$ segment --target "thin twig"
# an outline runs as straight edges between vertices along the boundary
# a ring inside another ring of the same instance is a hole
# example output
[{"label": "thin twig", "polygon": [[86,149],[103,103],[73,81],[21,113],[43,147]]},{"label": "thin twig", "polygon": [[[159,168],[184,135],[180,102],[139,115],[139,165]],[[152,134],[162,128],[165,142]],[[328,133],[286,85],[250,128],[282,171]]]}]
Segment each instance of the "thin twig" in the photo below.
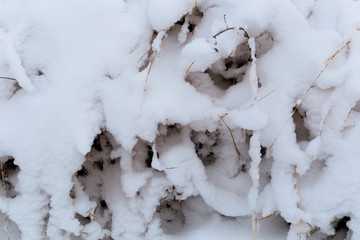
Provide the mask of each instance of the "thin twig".
[{"label": "thin twig", "polygon": [[14,81],[18,81],[14,78],[8,77],[4,77],[0,76],[0,79],[10,80]]},{"label": "thin twig", "polygon": [[338,50],[327,60],[325,65],[323,68],[312,83],[300,100],[296,105],[289,117],[286,121],[285,123],[272,143],[269,148],[270,151],[271,149],[286,126],[289,121],[297,110],[303,101],[306,96],[309,92],[315,85],[315,84],[324,71],[335,57],[340,52],[347,46],[348,46],[351,41],[348,41],[345,45]]},{"label": "thin twig", "polygon": [[224,117],[220,117],[220,118],[229,131],[232,138],[233,144],[236,151],[239,156],[241,155],[240,151],[239,150],[236,145],[236,144],[232,131],[228,125],[226,123],[223,118],[225,117],[223,116]]},{"label": "thin twig", "polygon": [[225,32],[230,30],[234,30],[234,27],[229,27],[231,28],[227,28],[219,32],[212,37],[215,38]]},{"label": "thin twig", "polygon": [[226,25],[227,27],[228,25],[226,19],[226,14],[224,14],[224,21]]},{"label": "thin twig", "polygon": [[[255,36],[255,40],[256,40],[266,34],[268,32],[264,32],[262,33],[256,37]],[[240,45],[244,45],[248,43],[248,41],[245,41],[240,44]]]}]

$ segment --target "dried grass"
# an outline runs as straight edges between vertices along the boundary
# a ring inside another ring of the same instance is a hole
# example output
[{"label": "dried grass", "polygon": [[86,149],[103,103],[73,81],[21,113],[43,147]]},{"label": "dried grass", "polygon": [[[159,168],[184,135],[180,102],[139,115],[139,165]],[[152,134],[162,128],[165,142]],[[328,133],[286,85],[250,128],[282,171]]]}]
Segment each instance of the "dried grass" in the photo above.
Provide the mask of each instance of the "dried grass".
[{"label": "dried grass", "polygon": [[296,105],[289,117],[286,121],[285,123],[272,143],[269,148],[269,150],[271,150],[273,146],[285,128],[287,124],[290,120],[301,104],[306,96],[309,92],[315,85],[315,84],[320,77],[324,71],[333,60],[345,47],[349,45],[351,41],[347,41],[345,45],[336,51],[331,57],[327,59],[325,66],[323,68],[312,83],[300,100]]},{"label": "dried grass", "polygon": [[226,115],[220,116],[220,120],[222,121],[229,131],[233,142],[234,147],[238,155],[241,156],[241,154],[238,148],[237,147],[234,137],[234,136],[231,129],[230,128],[226,123],[224,120],[224,117],[228,114],[224,114]]}]

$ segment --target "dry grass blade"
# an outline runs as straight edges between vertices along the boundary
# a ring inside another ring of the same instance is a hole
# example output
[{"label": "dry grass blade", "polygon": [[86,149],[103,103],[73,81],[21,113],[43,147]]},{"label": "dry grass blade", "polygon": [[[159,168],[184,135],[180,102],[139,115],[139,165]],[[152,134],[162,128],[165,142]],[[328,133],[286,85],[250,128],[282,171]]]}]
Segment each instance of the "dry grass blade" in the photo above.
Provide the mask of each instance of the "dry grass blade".
[{"label": "dry grass blade", "polygon": [[[156,56],[157,55],[157,51],[156,50],[151,61],[149,69],[147,75],[145,83],[145,86],[147,84],[150,73],[151,70]],[[145,87],[144,90],[146,89]]]},{"label": "dry grass blade", "polygon": [[269,215],[259,219],[256,220],[259,221],[267,219],[277,214],[277,211],[274,211],[273,213]]},{"label": "dry grass blade", "polygon": [[150,52],[151,48],[147,50],[140,58],[137,62],[138,64],[141,60],[141,59],[145,57],[147,53],[148,54]]},{"label": "dry grass blade", "polygon": [[190,69],[195,62],[193,61],[189,67],[187,68],[186,73],[188,73]]},{"label": "dry grass blade", "polygon": [[253,106],[257,103],[261,101],[272,94],[272,93],[276,91],[274,90],[272,90],[272,91],[268,93],[262,97],[258,100],[254,99],[256,100],[256,102],[246,107],[248,108]]},{"label": "dry grass blade", "polygon": [[9,225],[10,227],[9,222],[9,218],[7,215],[5,219],[6,225],[6,229],[8,237],[8,240],[10,240],[10,230],[9,232],[10,228]]},{"label": "dry grass blade", "polygon": [[[256,40],[261,37],[265,35],[267,32],[264,32],[259,35],[255,37],[255,41]],[[240,45],[244,45],[248,44],[248,41],[245,41],[240,44]]]},{"label": "dry grass blade", "polygon": [[94,173],[93,167],[92,164],[90,157],[90,153],[88,153],[88,160],[92,173]]},{"label": "dry grass blade", "polygon": [[135,149],[133,148],[131,152],[131,158],[132,170],[134,173],[135,168],[134,170],[134,155]]},{"label": "dry grass blade", "polygon": [[318,227],[316,227],[310,231],[311,236],[312,235],[316,233],[316,232],[320,230],[320,228]]},{"label": "dry grass blade", "polygon": [[165,169],[169,170],[174,169],[180,168],[178,167],[169,167]]},{"label": "dry grass blade", "polygon": [[309,240],[311,240],[311,238],[308,232],[306,232],[306,235]]},{"label": "dry grass blade", "polygon": [[319,134],[319,136],[321,136],[326,122],[327,118],[329,114],[330,113],[327,113],[323,122],[323,124]]},{"label": "dry grass blade", "polygon": [[1,177],[4,189],[5,189],[6,186],[5,181],[5,175],[4,171],[3,164],[1,161],[0,164]]},{"label": "dry grass blade", "polygon": [[344,125],[346,123],[348,119],[354,108],[351,108],[347,115],[346,119],[344,121]]},{"label": "dry grass blade", "polygon": [[234,27],[229,27],[231,28],[227,28],[219,32],[212,37],[215,38],[225,32],[230,30],[234,30]]},{"label": "dry grass blade", "polygon": [[222,120],[220,121],[222,121],[229,131],[232,138],[233,144],[236,151],[239,156],[241,155],[241,154],[238,148],[237,147],[232,131],[228,125],[226,123],[223,118],[225,117],[223,116],[219,118]]},{"label": "dry grass blade", "polygon": [[258,221],[264,220],[269,218],[277,214],[277,211],[274,211],[273,213],[269,215],[259,219],[256,216],[256,211],[254,214],[254,240],[258,239],[257,238],[257,225]]},{"label": "dry grass blade", "polygon": [[271,150],[273,146],[291,118],[292,118],[293,115],[297,110],[303,101],[306,96],[309,92],[315,85],[315,84],[324,71],[332,61],[345,47],[349,45],[351,41],[348,41],[345,45],[338,50],[329,58],[328,59],[324,67],[323,68],[312,83],[300,100],[295,107],[287,120],[272,143],[269,148],[269,150]]},{"label": "dry grass blade", "polygon": [[276,91],[274,90],[273,90],[267,94],[266,95],[262,97],[258,100],[255,102],[260,102],[261,101],[265,98],[272,94],[272,93]]},{"label": "dry grass blade", "polygon": [[299,240],[301,240],[301,234],[300,225],[301,221],[299,221],[298,226],[298,230]]},{"label": "dry grass blade", "polygon": [[0,79],[10,80],[15,81],[17,81],[15,78],[5,77],[0,76]]},{"label": "dry grass blade", "polygon": [[193,14],[192,29],[192,37],[194,35],[195,29],[195,16],[197,5],[197,0],[195,0],[195,5],[193,9]]}]

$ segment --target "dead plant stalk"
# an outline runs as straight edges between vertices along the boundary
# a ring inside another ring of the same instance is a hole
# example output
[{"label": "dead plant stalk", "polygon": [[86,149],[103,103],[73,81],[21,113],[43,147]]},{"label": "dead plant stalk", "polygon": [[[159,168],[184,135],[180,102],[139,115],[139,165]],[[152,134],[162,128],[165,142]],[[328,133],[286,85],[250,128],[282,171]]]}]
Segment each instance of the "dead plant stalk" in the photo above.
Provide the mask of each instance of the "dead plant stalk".
[{"label": "dead plant stalk", "polygon": [[300,100],[299,102],[298,102],[283,126],[272,143],[269,148],[270,151],[285,128],[287,124],[290,120],[301,104],[306,96],[309,92],[315,85],[315,84],[320,77],[324,71],[332,61],[345,47],[349,45],[351,41],[348,41],[345,45],[336,51],[331,57],[327,59],[325,66],[323,68],[312,83]]}]

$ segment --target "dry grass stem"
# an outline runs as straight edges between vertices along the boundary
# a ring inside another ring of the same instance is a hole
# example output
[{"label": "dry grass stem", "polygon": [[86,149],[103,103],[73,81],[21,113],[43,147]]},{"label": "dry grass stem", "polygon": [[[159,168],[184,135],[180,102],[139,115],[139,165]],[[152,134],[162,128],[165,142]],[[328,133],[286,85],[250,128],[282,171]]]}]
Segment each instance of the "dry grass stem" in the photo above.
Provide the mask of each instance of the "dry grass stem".
[{"label": "dry grass stem", "polygon": [[186,74],[187,74],[192,66],[195,62],[193,61],[188,68],[187,67]]},{"label": "dry grass stem", "polygon": [[141,60],[141,59],[145,57],[147,53],[148,54],[150,52],[151,48],[149,49],[141,56],[137,62],[138,64]]},{"label": "dry grass stem", "polygon": [[14,78],[6,77],[0,77],[0,79],[10,80],[14,81],[18,81]]},{"label": "dry grass stem", "polygon": [[310,231],[311,236],[312,235],[316,233],[316,232],[320,230],[320,228],[319,227],[315,227],[314,229]]},{"label": "dry grass stem", "polygon": [[256,220],[259,221],[267,219],[277,214],[277,211],[274,211],[273,213],[269,215],[259,219]]},{"label": "dry grass stem", "polygon": [[197,6],[197,0],[195,0],[195,5],[193,9],[193,14],[192,29],[192,37],[194,35],[195,29],[195,14]]},{"label": "dry grass stem", "polygon": [[323,119],[323,124],[319,134],[319,136],[321,136],[326,122],[327,118],[329,114],[329,111],[326,115],[324,121]]},{"label": "dry grass stem", "polygon": [[219,32],[212,37],[215,38],[225,32],[230,30],[234,30],[234,27],[229,27],[231,28],[227,28]]},{"label": "dry grass stem", "polygon": [[258,100],[255,102],[259,102],[262,101],[262,100],[270,95],[274,92],[276,91],[274,90],[272,90],[272,91],[262,97]]},{"label": "dry grass stem", "polygon": [[323,68],[312,83],[300,100],[299,102],[298,102],[283,126],[276,137],[272,143],[269,148],[269,150],[271,150],[273,146],[290,120],[301,104],[306,96],[309,92],[315,85],[315,84],[324,71],[332,61],[345,47],[349,45],[351,41],[348,41],[345,45],[335,52],[331,57],[327,59],[325,66]]},{"label": "dry grass stem", "polygon": [[[151,70],[156,56],[157,55],[157,51],[156,50],[151,61],[149,69],[147,75],[145,83],[145,85],[147,84],[150,73]],[[145,86],[144,88],[144,90],[146,90]]]},{"label": "dry grass stem", "polygon": [[0,164],[1,177],[4,189],[5,189],[6,185],[5,184],[5,176],[3,167],[3,163],[1,161]]},{"label": "dry grass stem", "polygon": [[221,121],[222,121],[229,131],[232,138],[233,144],[236,151],[239,156],[241,155],[241,154],[238,148],[237,147],[232,131],[228,125],[226,123],[223,118],[225,117],[225,115],[221,117],[220,116]]},{"label": "dry grass stem", "polygon": [[135,149],[133,148],[131,152],[131,158],[132,170],[134,173],[134,155]]},{"label": "dry grass stem", "polygon": [[169,168],[165,168],[168,170],[176,169],[180,167],[167,167]]}]

